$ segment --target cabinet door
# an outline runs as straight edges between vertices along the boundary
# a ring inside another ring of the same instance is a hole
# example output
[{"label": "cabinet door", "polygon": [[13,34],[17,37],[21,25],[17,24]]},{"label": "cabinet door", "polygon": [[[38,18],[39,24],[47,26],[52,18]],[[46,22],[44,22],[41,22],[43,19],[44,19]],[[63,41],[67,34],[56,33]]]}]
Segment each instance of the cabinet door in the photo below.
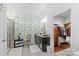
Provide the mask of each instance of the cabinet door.
[{"label": "cabinet door", "polygon": [[55,27],[54,29],[54,46],[57,46],[58,44],[58,39],[59,33],[57,29]]}]

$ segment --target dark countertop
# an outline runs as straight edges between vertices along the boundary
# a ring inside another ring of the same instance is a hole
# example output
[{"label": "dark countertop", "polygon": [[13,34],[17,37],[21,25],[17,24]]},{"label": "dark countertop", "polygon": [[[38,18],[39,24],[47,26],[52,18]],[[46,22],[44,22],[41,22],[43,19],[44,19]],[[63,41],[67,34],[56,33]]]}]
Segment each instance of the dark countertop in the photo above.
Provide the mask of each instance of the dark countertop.
[{"label": "dark countertop", "polygon": [[38,36],[42,38],[50,37],[50,35],[47,35],[43,34],[45,35],[35,34]]}]

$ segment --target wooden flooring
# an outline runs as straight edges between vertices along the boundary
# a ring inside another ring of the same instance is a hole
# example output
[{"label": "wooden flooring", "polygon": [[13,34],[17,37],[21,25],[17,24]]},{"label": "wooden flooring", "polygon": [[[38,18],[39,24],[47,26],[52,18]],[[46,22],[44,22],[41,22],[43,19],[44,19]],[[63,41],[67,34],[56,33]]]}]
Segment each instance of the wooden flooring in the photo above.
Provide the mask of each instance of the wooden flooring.
[{"label": "wooden flooring", "polygon": [[54,47],[54,52],[58,52],[70,47],[71,46],[67,43],[61,43],[61,46],[59,48],[58,46]]}]

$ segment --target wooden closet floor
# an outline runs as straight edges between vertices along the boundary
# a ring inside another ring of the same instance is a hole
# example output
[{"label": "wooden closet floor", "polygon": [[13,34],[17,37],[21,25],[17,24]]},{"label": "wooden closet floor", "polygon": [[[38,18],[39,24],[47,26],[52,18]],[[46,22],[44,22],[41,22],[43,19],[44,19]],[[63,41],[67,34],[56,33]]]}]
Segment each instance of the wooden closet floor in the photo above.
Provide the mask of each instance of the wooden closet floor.
[{"label": "wooden closet floor", "polygon": [[54,52],[58,52],[70,47],[71,46],[67,43],[61,43],[61,47],[56,46],[55,48],[54,46]]}]

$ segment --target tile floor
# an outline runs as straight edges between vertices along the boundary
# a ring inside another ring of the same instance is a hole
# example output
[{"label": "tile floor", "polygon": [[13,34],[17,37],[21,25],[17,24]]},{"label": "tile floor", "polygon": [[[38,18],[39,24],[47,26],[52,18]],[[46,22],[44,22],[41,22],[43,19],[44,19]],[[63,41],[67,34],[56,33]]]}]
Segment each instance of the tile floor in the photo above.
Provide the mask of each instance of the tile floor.
[{"label": "tile floor", "polygon": [[9,51],[8,56],[53,56],[53,54],[51,53],[43,52],[35,49],[39,49],[37,48],[34,49],[37,50],[32,53],[30,47],[29,49],[27,45],[26,46],[17,48],[14,48]]},{"label": "tile floor", "polygon": [[34,53],[31,53],[30,49],[26,46],[25,45],[22,49],[22,56],[53,56],[53,54],[52,53],[42,52],[42,51]]},{"label": "tile floor", "polygon": [[56,54],[44,52],[40,51],[40,52],[31,53],[30,48],[29,50],[28,46],[23,46],[25,47],[14,48],[10,50],[8,56],[79,56],[79,47],[71,48],[71,47],[66,49],[59,52],[54,53]]},{"label": "tile floor", "polygon": [[[79,47],[73,47],[75,48],[70,47],[70,48],[65,49],[59,52],[54,53],[57,55],[55,56],[79,56],[79,52],[78,54],[79,50]],[[76,52],[77,52],[77,53],[76,54]]]},{"label": "tile floor", "polygon": [[8,53],[8,56],[21,56],[22,51],[22,47],[18,47],[20,48],[15,48],[11,49]]}]

